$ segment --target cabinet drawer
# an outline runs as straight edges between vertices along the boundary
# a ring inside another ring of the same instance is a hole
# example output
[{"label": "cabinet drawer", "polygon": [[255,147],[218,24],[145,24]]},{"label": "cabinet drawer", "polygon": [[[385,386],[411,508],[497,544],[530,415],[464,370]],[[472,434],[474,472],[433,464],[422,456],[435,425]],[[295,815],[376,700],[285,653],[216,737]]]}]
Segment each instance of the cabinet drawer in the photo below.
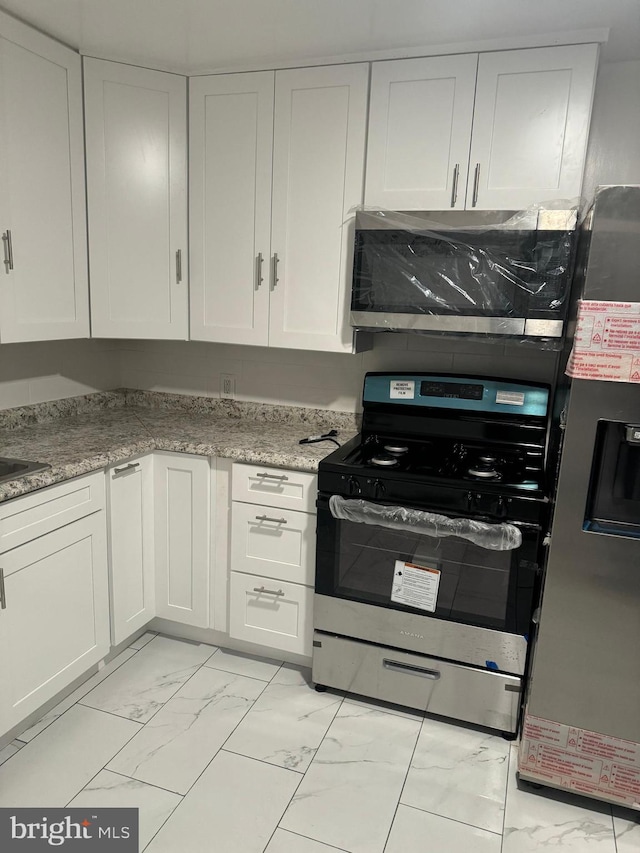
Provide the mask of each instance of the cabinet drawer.
[{"label": "cabinet drawer", "polygon": [[429,657],[315,631],[314,638],[312,679],[315,683],[393,703],[507,732],[516,732],[522,684],[522,678],[473,667],[461,665]]},{"label": "cabinet drawer", "polygon": [[313,589],[309,587],[231,571],[230,618],[230,637],[282,650],[310,656],[312,648],[312,619]]},{"label": "cabinet drawer", "polygon": [[232,506],[231,559],[231,569],[290,582],[310,585],[314,584],[315,559],[316,516],[301,512],[276,509],[264,506],[234,502]]},{"label": "cabinet drawer", "polygon": [[105,486],[104,473],[100,471],[9,501],[0,506],[0,553],[7,551],[100,510],[105,508]]},{"label": "cabinet drawer", "polygon": [[317,494],[317,476],[311,473],[239,464],[234,464],[232,476],[232,500],[239,501],[314,513]]}]

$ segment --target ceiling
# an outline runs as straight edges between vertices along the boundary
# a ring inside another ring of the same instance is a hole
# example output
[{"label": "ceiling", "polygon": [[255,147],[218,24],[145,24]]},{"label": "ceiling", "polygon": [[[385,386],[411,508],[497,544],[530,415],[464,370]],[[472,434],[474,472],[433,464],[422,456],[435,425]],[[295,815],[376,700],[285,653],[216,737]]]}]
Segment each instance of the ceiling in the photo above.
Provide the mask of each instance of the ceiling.
[{"label": "ceiling", "polygon": [[418,48],[607,27],[611,32],[602,57],[609,61],[640,59],[640,0],[429,0],[0,0],[1,7],[86,54],[185,73],[204,73],[211,70],[246,67],[273,67],[291,62],[406,48]]}]

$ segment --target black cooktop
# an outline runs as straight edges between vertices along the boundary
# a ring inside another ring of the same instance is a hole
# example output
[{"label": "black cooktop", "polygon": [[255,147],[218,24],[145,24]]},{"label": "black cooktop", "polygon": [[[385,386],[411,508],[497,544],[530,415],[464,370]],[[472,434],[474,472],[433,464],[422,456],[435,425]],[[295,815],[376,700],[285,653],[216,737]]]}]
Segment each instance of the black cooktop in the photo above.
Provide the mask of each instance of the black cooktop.
[{"label": "black cooktop", "polygon": [[537,490],[542,488],[544,461],[542,449],[517,447],[502,445],[488,445],[481,442],[465,441],[436,437],[419,441],[413,441],[400,438],[370,436],[363,439],[344,455],[342,461],[355,472],[366,470],[373,475],[381,477],[398,472],[449,481],[460,481],[468,485],[474,483],[479,485],[498,484],[509,487],[527,490]]}]

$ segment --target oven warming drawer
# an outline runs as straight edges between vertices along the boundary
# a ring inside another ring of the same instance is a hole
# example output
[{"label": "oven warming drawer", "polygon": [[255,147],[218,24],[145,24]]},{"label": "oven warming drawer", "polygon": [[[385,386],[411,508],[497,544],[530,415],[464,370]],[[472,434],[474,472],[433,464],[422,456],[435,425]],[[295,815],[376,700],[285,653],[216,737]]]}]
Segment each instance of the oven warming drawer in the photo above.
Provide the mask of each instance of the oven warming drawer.
[{"label": "oven warming drawer", "polygon": [[313,681],[318,684],[460,720],[513,734],[517,728],[522,682],[519,677],[452,663],[424,656],[315,631],[313,654]]}]

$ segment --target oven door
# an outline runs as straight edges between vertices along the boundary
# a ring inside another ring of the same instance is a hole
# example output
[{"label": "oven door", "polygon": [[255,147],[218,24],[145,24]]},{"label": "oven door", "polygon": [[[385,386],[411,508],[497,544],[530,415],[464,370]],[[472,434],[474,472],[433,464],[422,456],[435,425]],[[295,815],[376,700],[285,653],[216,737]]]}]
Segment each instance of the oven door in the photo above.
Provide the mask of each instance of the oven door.
[{"label": "oven door", "polygon": [[518,547],[507,550],[496,550],[455,535],[425,535],[417,526],[415,531],[394,529],[386,526],[336,518],[329,509],[329,495],[318,496],[318,530],[316,565],[316,593],[440,619],[521,635],[528,634],[538,571],[538,556],[541,540],[541,529],[535,525],[519,525],[522,540]]}]

